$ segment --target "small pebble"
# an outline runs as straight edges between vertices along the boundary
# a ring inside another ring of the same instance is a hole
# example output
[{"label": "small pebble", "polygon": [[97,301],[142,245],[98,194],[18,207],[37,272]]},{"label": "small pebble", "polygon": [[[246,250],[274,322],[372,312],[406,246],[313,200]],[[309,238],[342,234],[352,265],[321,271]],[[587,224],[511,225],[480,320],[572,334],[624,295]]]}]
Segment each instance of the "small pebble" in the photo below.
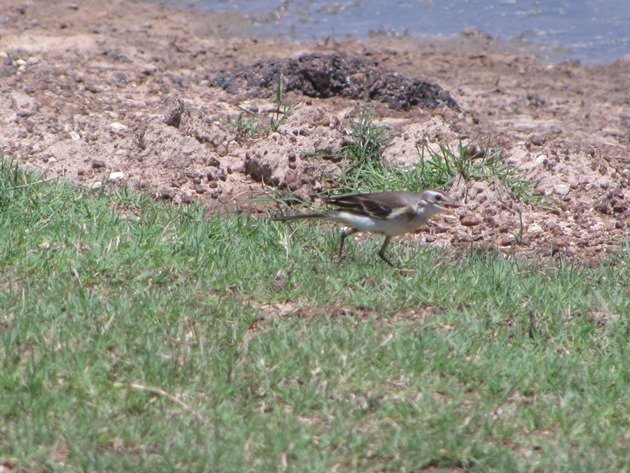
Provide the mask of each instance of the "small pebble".
[{"label": "small pebble", "polygon": [[516,238],[513,234],[508,234],[501,238],[500,243],[499,241],[500,246],[508,246],[515,242]]},{"label": "small pebble", "polygon": [[530,236],[537,236],[543,233],[543,229],[539,224],[535,223],[531,225],[530,225],[528,229],[528,232]]},{"label": "small pebble", "polygon": [[479,225],[482,221],[481,219],[475,216],[471,215],[467,215],[463,217],[460,220],[461,225],[470,227]]},{"label": "small pebble", "polygon": [[126,125],[116,122],[109,124],[110,129],[116,133],[120,133],[125,131],[129,128]]},{"label": "small pebble", "polygon": [[125,179],[125,174],[122,172],[116,171],[118,172],[113,172],[109,174],[108,179],[108,181],[113,182],[117,182],[121,181]]},{"label": "small pebble", "polygon": [[570,191],[570,186],[567,184],[556,184],[553,189],[554,193],[555,193],[561,196],[566,196]]}]

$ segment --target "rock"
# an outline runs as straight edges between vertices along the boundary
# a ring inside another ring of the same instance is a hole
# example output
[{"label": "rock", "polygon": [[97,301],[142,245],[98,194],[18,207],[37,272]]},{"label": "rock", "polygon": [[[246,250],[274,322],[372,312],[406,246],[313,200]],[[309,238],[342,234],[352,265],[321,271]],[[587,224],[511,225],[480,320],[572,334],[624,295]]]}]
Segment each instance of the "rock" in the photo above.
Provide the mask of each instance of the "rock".
[{"label": "rock", "polygon": [[533,167],[536,167],[547,166],[549,161],[548,160],[548,156],[545,154],[539,154],[533,161]]},{"label": "rock", "polygon": [[513,244],[516,240],[516,239],[515,235],[511,234],[507,234],[502,237],[499,243],[500,246],[509,246]]},{"label": "rock", "polygon": [[134,183],[135,188],[142,190],[142,189],[146,189],[149,185],[147,181],[147,180],[141,178],[137,178]]},{"label": "rock", "polygon": [[480,159],[484,157],[486,153],[486,150],[480,146],[476,144],[471,144],[465,148],[465,155],[470,158],[473,159]]},{"label": "rock", "polygon": [[119,182],[125,179],[125,174],[122,172],[118,171],[116,172],[111,172],[108,177],[108,181],[113,182]]},{"label": "rock", "polygon": [[570,185],[568,184],[556,184],[553,188],[553,192],[561,196],[566,196],[570,191]]},{"label": "rock", "polygon": [[463,232],[458,232],[456,235],[451,238],[451,242],[452,244],[463,243],[468,243],[473,241],[473,237]]},{"label": "rock", "polygon": [[91,84],[86,84],[85,89],[86,90],[95,94],[100,93],[104,90],[105,90],[103,86],[93,83],[89,83]]},{"label": "rock", "polygon": [[460,221],[461,225],[470,227],[479,225],[482,221],[479,217],[472,215],[466,215],[460,219]]},{"label": "rock", "polygon": [[142,69],[142,73],[145,75],[151,75],[158,71],[158,67],[152,64],[148,64]]},{"label": "rock", "polygon": [[535,223],[528,227],[528,234],[533,237],[538,236],[544,232],[544,229],[539,224]]},{"label": "rock", "polygon": [[117,122],[114,122],[109,125],[110,128],[113,132],[118,134],[126,131],[129,128],[125,125]]},{"label": "rock", "polygon": [[11,92],[11,104],[13,108],[16,112],[17,116],[22,117],[28,117],[33,115],[38,111],[39,105],[37,101],[27,95],[23,93],[17,92]]},{"label": "rock", "polygon": [[171,108],[164,117],[164,121],[167,125],[172,126],[176,128],[180,127],[183,116],[190,115],[190,111],[184,101],[178,98],[174,103]]},{"label": "rock", "polygon": [[535,93],[529,93],[526,95],[526,99],[530,105],[536,108],[546,105],[546,100],[541,96]]}]

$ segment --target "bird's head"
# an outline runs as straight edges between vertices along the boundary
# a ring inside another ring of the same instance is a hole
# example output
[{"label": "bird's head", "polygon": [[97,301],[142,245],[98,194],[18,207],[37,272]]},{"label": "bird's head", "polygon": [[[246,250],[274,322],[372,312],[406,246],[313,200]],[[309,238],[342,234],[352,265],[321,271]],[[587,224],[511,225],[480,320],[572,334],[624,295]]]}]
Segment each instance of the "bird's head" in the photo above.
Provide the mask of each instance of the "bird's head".
[{"label": "bird's head", "polygon": [[462,205],[451,198],[443,192],[434,190],[426,190],[421,193],[421,199],[419,203],[420,206],[426,206],[432,213],[447,212],[460,207]]}]

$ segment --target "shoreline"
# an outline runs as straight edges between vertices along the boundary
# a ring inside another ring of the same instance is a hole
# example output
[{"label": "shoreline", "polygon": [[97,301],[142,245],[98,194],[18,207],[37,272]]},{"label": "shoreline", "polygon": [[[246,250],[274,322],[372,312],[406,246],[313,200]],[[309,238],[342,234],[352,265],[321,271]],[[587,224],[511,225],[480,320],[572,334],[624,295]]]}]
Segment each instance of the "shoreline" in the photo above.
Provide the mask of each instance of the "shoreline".
[{"label": "shoreline", "polygon": [[[304,4],[272,4],[254,1],[254,5],[240,3],[238,9],[218,4],[208,5],[203,2],[184,5],[179,2],[163,1],[168,7],[195,15],[200,12],[216,15],[235,14],[231,36],[251,37],[263,40],[281,38],[293,42],[315,42],[327,39],[335,41],[366,41],[372,38],[382,40],[407,38],[418,41],[456,41],[461,36],[483,36],[500,44],[504,52],[537,57],[546,62],[556,63],[576,61],[586,65],[607,65],[623,59],[630,60],[630,50],[624,47],[628,41],[613,20],[589,17],[589,13],[597,16],[597,9],[606,10],[607,0],[599,0],[591,11],[579,1],[572,14],[549,5],[537,11],[523,11],[515,3],[482,7],[481,17],[471,23],[469,7],[462,5],[449,7],[435,4],[423,5],[421,14],[408,4],[405,9],[400,2],[394,2],[389,13],[372,21],[371,9],[383,8],[383,2],[369,2],[370,6],[344,2],[333,5],[329,2],[317,2],[308,6]],[[409,14],[422,16],[421,22],[409,22]],[[549,24],[550,16],[554,17],[553,27]],[[625,14],[620,8],[619,15]]]}]

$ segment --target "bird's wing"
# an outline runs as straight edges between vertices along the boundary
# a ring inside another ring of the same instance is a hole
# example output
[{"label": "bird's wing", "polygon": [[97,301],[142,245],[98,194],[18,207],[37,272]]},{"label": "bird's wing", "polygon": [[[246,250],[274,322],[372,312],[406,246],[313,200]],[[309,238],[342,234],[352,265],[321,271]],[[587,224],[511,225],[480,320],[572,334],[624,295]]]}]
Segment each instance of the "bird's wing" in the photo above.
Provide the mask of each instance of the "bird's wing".
[{"label": "bird's wing", "polygon": [[385,195],[375,194],[350,194],[346,195],[334,196],[323,199],[325,203],[332,205],[340,209],[356,214],[376,218],[384,219],[408,215],[412,216],[414,212],[413,207],[406,205],[402,205],[389,199]]}]

